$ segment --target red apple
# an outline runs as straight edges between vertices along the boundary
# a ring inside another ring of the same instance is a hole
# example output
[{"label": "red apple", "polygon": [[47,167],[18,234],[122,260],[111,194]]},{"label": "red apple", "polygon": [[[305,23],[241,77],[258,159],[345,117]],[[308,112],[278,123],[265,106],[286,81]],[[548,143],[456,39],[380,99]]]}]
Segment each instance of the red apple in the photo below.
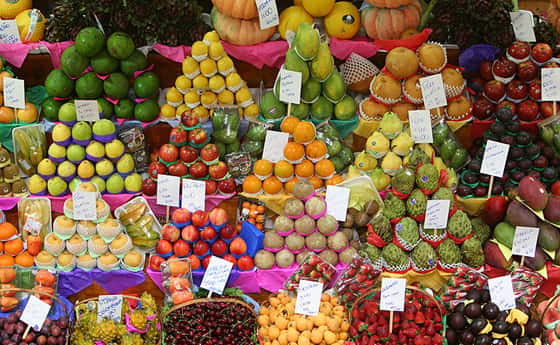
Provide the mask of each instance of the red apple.
[{"label": "red apple", "polygon": [[477,119],[481,120],[485,120],[489,118],[493,115],[494,111],[494,104],[485,98],[478,98],[473,104],[473,114]]},{"label": "red apple", "polygon": [[484,95],[491,101],[496,102],[500,101],[503,97],[505,95],[506,91],[505,85],[501,82],[496,80],[492,80],[488,82],[487,82],[484,87]]},{"label": "red apple", "polygon": [[227,212],[222,208],[218,207],[215,207],[209,214],[209,219],[211,223],[212,224],[218,226],[224,225],[228,220],[227,216]]},{"label": "red apple", "polygon": [[199,122],[198,117],[192,114],[192,110],[188,110],[184,111],[181,116],[181,123],[185,126],[189,128],[193,128],[194,126],[198,125]]},{"label": "red apple", "polygon": [[495,77],[505,78],[509,78],[515,75],[516,70],[516,66],[515,63],[504,58],[502,58],[495,61],[494,62],[492,66],[492,72]]},{"label": "red apple", "polygon": [[551,187],[551,193],[555,195],[560,195],[560,181],[557,181],[553,183]]},{"label": "red apple", "polygon": [[188,171],[188,169],[184,163],[183,162],[179,162],[169,166],[168,170],[170,175],[175,176],[181,177],[187,175]]},{"label": "red apple", "polygon": [[179,155],[179,151],[177,147],[171,144],[165,144],[160,148],[159,152],[159,156],[161,160],[168,163],[173,162],[177,160]]},{"label": "red apple", "polygon": [[208,224],[209,218],[207,212],[200,210],[196,210],[192,215],[192,223],[194,226],[198,228],[206,226]]},{"label": "red apple", "polygon": [[205,177],[208,173],[208,167],[203,163],[204,162],[198,161],[189,167],[189,172],[193,179],[199,179]]},{"label": "red apple", "polygon": [[202,261],[202,266],[204,269],[208,269],[206,268],[208,267],[212,256],[210,255],[209,255],[205,257],[204,258]]},{"label": "red apple", "polygon": [[232,254],[227,254],[225,255],[224,255],[222,259],[223,259],[232,263],[234,268],[235,267],[237,266],[237,261],[234,256],[230,255]]},{"label": "red apple", "polygon": [[208,137],[208,135],[204,129],[200,128],[195,128],[197,129],[194,129],[189,132],[188,139],[189,143],[196,145],[201,145],[207,141]]},{"label": "red apple", "polygon": [[185,146],[181,147],[180,152],[180,158],[184,163],[188,164],[192,163],[197,160],[198,156],[198,151],[194,148],[191,146],[186,145],[188,146]]},{"label": "red apple", "polygon": [[254,268],[254,263],[252,258],[248,255],[245,255],[243,256],[237,260],[237,264],[240,270],[246,271],[250,270]]},{"label": "red apple", "polygon": [[194,255],[189,256],[189,260],[191,263],[191,268],[192,270],[196,270],[196,269],[200,268],[201,264],[200,260],[198,257],[193,254]]},{"label": "red apple", "polygon": [[554,115],[554,111],[553,102],[541,102],[540,105],[540,112],[544,119],[550,117]]},{"label": "red apple", "polygon": [[161,174],[166,174],[167,170],[166,166],[162,163],[158,161],[154,161],[149,164],[148,168],[148,172],[150,176],[151,177],[156,180],[157,180],[157,176]]},{"label": "red apple", "polygon": [[547,44],[545,43],[538,43],[533,46],[531,53],[531,57],[538,63],[544,63],[550,60],[553,56],[553,51],[551,47]]},{"label": "red apple", "polygon": [[520,80],[524,82],[528,82],[533,80],[537,78],[538,72],[538,67],[533,61],[529,60],[519,64],[517,70],[517,75]]},{"label": "red apple", "polygon": [[518,61],[512,61],[515,62],[519,62],[519,60],[523,60],[521,61],[527,60],[530,56],[531,50],[530,46],[527,42],[523,42],[518,41],[514,42],[508,47],[507,52],[509,56]]},{"label": "red apple", "polygon": [[215,239],[217,235],[217,233],[211,226],[207,226],[201,230],[201,239],[207,241],[211,241]]},{"label": "red apple", "polygon": [[200,154],[201,159],[207,162],[210,162],[216,160],[219,156],[219,151],[216,145],[214,144],[207,144],[201,149]]},{"label": "red apple", "polygon": [[230,239],[234,238],[237,233],[236,227],[234,225],[230,224],[226,224],[220,231],[220,237],[224,239]]},{"label": "red apple", "polygon": [[191,219],[191,213],[189,210],[182,208],[178,208],[180,209],[175,209],[172,214],[172,221],[177,224],[181,224],[188,223]]},{"label": "red apple", "polygon": [[541,81],[539,80],[534,80],[529,83],[529,95],[532,100],[536,101],[540,101],[541,99]]},{"label": "red apple", "polygon": [[507,108],[511,110],[512,114],[515,114],[517,109],[516,104],[511,101],[507,100],[502,100],[496,107],[496,111],[502,108]]},{"label": "red apple", "polygon": [[208,243],[200,240],[194,244],[193,251],[194,254],[199,257],[204,255],[208,253],[209,247]]},{"label": "red apple", "polygon": [[161,266],[166,260],[163,258],[157,255],[151,255],[149,261],[149,266],[151,270],[155,271],[159,271],[161,270]]},{"label": "red apple", "polygon": [[207,180],[205,181],[206,187],[206,195],[214,195],[217,191],[218,185],[216,181],[212,180]]},{"label": "red apple", "polygon": [[506,214],[508,203],[505,198],[506,197],[500,196],[494,196],[489,198],[485,205],[482,218],[485,222],[491,226],[494,226],[503,220]]},{"label": "red apple", "polygon": [[170,143],[180,144],[184,144],[187,142],[188,136],[188,132],[184,129],[180,127],[176,127],[171,130],[169,139]]},{"label": "red apple", "polygon": [[173,247],[171,243],[167,240],[163,239],[160,239],[157,244],[156,247],[156,253],[162,255],[168,254],[168,253],[172,252]]},{"label": "red apple", "polygon": [[221,239],[218,239],[217,241],[213,243],[211,247],[211,251],[212,255],[219,256],[221,257],[222,256],[226,253],[228,247],[226,243],[226,242]]},{"label": "red apple", "polygon": [[190,254],[191,249],[190,244],[183,240],[178,240],[173,246],[173,250],[175,254],[179,257],[184,257]]},{"label": "red apple", "polygon": [[148,196],[152,196],[156,195],[157,191],[157,183],[153,178],[149,177],[143,181],[142,186],[142,193]]},{"label": "red apple", "polygon": [[245,253],[247,249],[247,245],[245,241],[240,237],[236,237],[230,244],[229,248],[231,253],[235,255],[241,255]]},{"label": "red apple", "polygon": [[228,171],[228,168],[224,161],[220,161],[217,163],[209,166],[209,173],[211,178],[215,180],[217,180],[221,179],[225,177]]},{"label": "red apple", "polygon": [[161,230],[161,236],[163,240],[166,240],[170,242],[175,242],[179,239],[181,235],[181,231],[175,226],[171,224],[168,223],[163,226]]},{"label": "red apple", "polygon": [[539,111],[539,104],[531,100],[526,100],[519,104],[518,109],[518,115],[520,120],[525,121],[533,121],[537,118]]},{"label": "red apple", "polygon": [[528,89],[525,83],[522,82],[518,80],[513,80],[508,84],[506,88],[507,90],[507,96],[512,99],[515,100],[522,100],[526,98],[528,94]]},{"label": "red apple", "polygon": [[493,79],[492,72],[492,62],[487,60],[483,61],[482,61],[479,67],[479,72],[481,76],[485,81],[489,81]]},{"label": "red apple", "polygon": [[181,234],[181,238],[186,241],[190,242],[194,242],[198,240],[200,236],[200,232],[199,231],[195,226],[191,225],[187,225],[182,231]]},{"label": "red apple", "polygon": [[218,182],[218,189],[220,193],[225,194],[229,194],[234,193],[236,189],[235,184],[235,180],[231,177],[229,178],[228,178]]}]

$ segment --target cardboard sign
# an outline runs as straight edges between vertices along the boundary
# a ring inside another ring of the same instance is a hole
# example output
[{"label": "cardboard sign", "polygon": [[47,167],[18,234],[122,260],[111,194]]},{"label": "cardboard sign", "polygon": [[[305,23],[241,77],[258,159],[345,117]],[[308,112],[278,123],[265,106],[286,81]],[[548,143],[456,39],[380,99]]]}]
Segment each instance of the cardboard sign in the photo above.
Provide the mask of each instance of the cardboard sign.
[{"label": "cardboard sign", "polygon": [[425,220],[423,225],[424,229],[443,229],[447,228],[448,218],[449,214],[450,200],[428,200],[427,203],[426,213]]},{"label": "cardboard sign", "polygon": [[431,76],[420,78],[420,84],[425,107],[428,110],[448,105],[447,104],[447,100],[441,74],[436,74]]},{"label": "cardboard sign", "polygon": [[483,157],[480,173],[502,178],[509,150],[509,145],[494,141],[488,139],[486,146]]},{"label": "cardboard sign", "polygon": [[167,175],[158,175],[157,192],[157,204],[160,205],[175,207],[179,207],[180,181],[180,177]]},{"label": "cardboard sign", "polygon": [[123,299],[123,295],[101,295],[98,297],[97,316],[97,321],[99,322],[105,319],[112,320],[116,322],[121,322],[121,316]]},{"label": "cardboard sign", "polygon": [[534,257],[539,233],[539,228],[531,227],[526,227],[516,226],[512,249],[512,255],[518,255],[528,257]]},{"label": "cardboard sign", "polygon": [[514,12],[510,12],[510,16],[512,25],[516,40],[526,42],[535,42],[536,38],[534,30],[534,21],[532,12],[525,10],[521,10]]},{"label": "cardboard sign", "polygon": [[501,311],[509,310],[516,307],[515,297],[513,291],[512,281],[510,275],[505,276],[489,279],[488,278],[489,293],[490,291],[491,301],[496,304]]},{"label": "cardboard sign", "polygon": [[432,130],[431,115],[428,110],[414,110],[409,112],[409,121],[411,136],[415,143],[433,143],[433,135]]},{"label": "cardboard sign", "polygon": [[350,194],[350,190],[345,187],[331,186],[327,186],[326,196],[325,199],[327,206],[327,214],[331,215],[339,221],[345,221],[349,200]]},{"label": "cardboard sign", "polygon": [[81,192],[74,193],[72,197],[74,202],[74,208],[73,212],[75,220],[97,220],[96,207],[96,192],[91,192],[79,191]]},{"label": "cardboard sign", "polygon": [[100,120],[99,113],[99,106],[96,100],[74,100],[76,111],[78,121],[83,121],[94,122]]},{"label": "cardboard sign", "polygon": [[396,278],[383,278],[382,281],[380,301],[380,309],[386,311],[404,311],[404,307],[406,288],[406,279]]},{"label": "cardboard sign", "polygon": [[23,227],[23,230],[29,233],[36,235],[40,233],[42,229],[42,225],[39,221],[32,217],[27,217],[26,221]]},{"label": "cardboard sign", "polygon": [[279,25],[279,16],[278,11],[275,0],[256,0],[256,4],[259,16],[260,29],[262,30]]},{"label": "cardboard sign", "polygon": [[541,97],[543,101],[560,101],[560,68],[541,68]]},{"label": "cardboard sign", "polygon": [[8,44],[21,43],[20,35],[18,29],[17,25],[16,20],[0,20],[0,44]]},{"label": "cardboard sign", "polygon": [[22,109],[26,108],[25,107],[25,85],[24,80],[6,77],[4,77],[4,91],[3,89],[4,105],[7,107]]},{"label": "cardboard sign", "polygon": [[295,313],[300,314],[312,316],[316,316],[319,312],[321,299],[323,288],[323,284],[319,282],[307,280],[301,280],[299,282],[296,300]]},{"label": "cardboard sign", "polygon": [[199,210],[205,210],[205,198],[206,186],[205,181],[194,180],[190,179],[182,179],[182,192],[181,207],[186,209],[192,212]]},{"label": "cardboard sign", "polygon": [[289,138],[289,133],[279,132],[275,131],[267,130],[263,152],[262,159],[270,160],[272,163],[276,163],[284,158],[284,149],[288,142]]},{"label": "cardboard sign", "polygon": [[300,104],[301,98],[302,76],[301,72],[298,72],[287,70],[283,68],[280,71],[280,93],[279,98],[281,102],[295,104]]},{"label": "cardboard sign", "polygon": [[38,298],[32,295],[30,295],[20,318],[21,321],[25,323],[36,331],[38,331],[42,328],[43,324],[49,313],[51,306]]},{"label": "cardboard sign", "polygon": [[212,255],[209,264],[203,277],[200,287],[217,294],[222,294],[228,280],[233,264],[228,261]]}]

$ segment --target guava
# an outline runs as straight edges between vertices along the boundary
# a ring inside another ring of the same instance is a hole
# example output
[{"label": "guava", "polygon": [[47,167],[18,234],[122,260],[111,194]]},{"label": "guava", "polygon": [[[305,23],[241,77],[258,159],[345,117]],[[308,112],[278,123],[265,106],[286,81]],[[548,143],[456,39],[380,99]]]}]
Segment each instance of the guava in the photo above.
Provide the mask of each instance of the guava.
[{"label": "guava", "polygon": [[77,117],[76,111],[74,103],[71,101],[63,104],[60,108],[58,112],[58,118],[60,121],[67,122],[71,122],[76,121]]},{"label": "guava", "polygon": [[122,177],[119,174],[115,173],[108,178],[106,182],[106,186],[107,192],[113,194],[117,194],[122,192],[124,188],[124,181]]},{"label": "guava", "polygon": [[59,196],[65,193],[65,192],[67,188],[67,184],[61,177],[57,176],[50,178],[47,183],[47,186],[49,194],[53,196]]},{"label": "guava", "polygon": [[79,162],[85,159],[85,148],[81,146],[76,144],[71,144],[66,151],[66,156],[68,160],[75,162]]}]

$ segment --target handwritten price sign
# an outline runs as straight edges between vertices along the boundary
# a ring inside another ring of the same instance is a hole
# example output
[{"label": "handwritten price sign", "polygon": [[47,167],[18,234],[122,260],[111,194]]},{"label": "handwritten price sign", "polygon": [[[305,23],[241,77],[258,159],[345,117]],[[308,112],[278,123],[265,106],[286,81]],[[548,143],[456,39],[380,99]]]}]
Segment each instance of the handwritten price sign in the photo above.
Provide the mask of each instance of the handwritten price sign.
[{"label": "handwritten price sign", "polygon": [[77,193],[74,193],[72,197],[74,202],[74,218],[77,220],[97,220],[96,207],[96,192],[87,192],[81,191]]},{"label": "handwritten price sign", "polygon": [[160,205],[175,207],[179,207],[180,181],[180,177],[173,176],[167,175],[158,175],[157,192],[157,204]]},{"label": "handwritten price sign", "polygon": [[429,110],[414,110],[409,112],[409,121],[412,139],[413,139],[415,143],[433,143],[433,137],[431,120],[431,116]]},{"label": "handwritten price sign", "polygon": [[490,140],[488,140],[486,146],[483,157],[480,173],[502,178],[504,170],[509,150],[509,145]]},{"label": "handwritten price sign", "polygon": [[331,186],[327,186],[326,196],[325,199],[327,206],[327,213],[333,216],[336,220],[341,221],[345,221],[349,201],[350,193],[350,189],[345,187]]},{"label": "handwritten price sign", "polygon": [[201,287],[210,291],[218,294],[222,294],[230,274],[233,264],[228,261],[212,255],[208,266],[202,280]]},{"label": "handwritten price sign", "polygon": [[533,13],[529,11],[523,10],[514,12],[510,12],[510,16],[515,36],[518,41],[529,42],[535,42],[536,38],[534,30],[534,24]]},{"label": "handwritten price sign", "polygon": [[404,307],[406,284],[406,279],[394,278],[383,278],[382,281],[380,301],[380,309],[387,311],[403,311]]},{"label": "handwritten price sign", "polygon": [[542,68],[541,71],[541,96],[543,101],[560,101],[560,68]]},{"label": "handwritten price sign", "polygon": [[510,310],[516,306],[511,277],[510,275],[489,279],[488,282],[489,289],[492,302],[496,304],[501,311]]},{"label": "handwritten price sign", "polygon": [[100,295],[98,298],[98,304],[97,321],[99,322],[105,319],[112,320],[116,322],[121,322],[121,315],[123,299],[122,295]]},{"label": "handwritten price sign", "polygon": [[262,158],[271,161],[272,163],[276,163],[283,159],[284,155],[284,149],[288,142],[289,137],[288,133],[267,130],[266,135]]},{"label": "handwritten price sign", "polygon": [[300,280],[299,283],[297,292],[295,312],[299,314],[307,315],[312,316],[316,316],[319,311],[323,287],[322,283],[313,281],[305,280]]},{"label": "handwritten price sign", "polygon": [[425,108],[429,110],[447,105],[447,100],[441,74],[436,74],[431,76],[420,78],[420,82],[421,90],[424,102]]},{"label": "handwritten price sign", "polygon": [[97,100],[75,100],[75,105],[77,117],[77,121],[85,121],[94,122],[99,120],[99,106]]},{"label": "handwritten price sign", "polygon": [[256,4],[259,16],[260,29],[264,30],[271,27],[277,26],[279,23],[279,18],[278,11],[275,0],[256,0]]},{"label": "handwritten price sign", "polygon": [[296,72],[288,70],[282,68],[280,71],[280,94],[279,98],[281,102],[295,104],[300,104],[302,80],[302,76],[301,72]]},{"label": "handwritten price sign", "polygon": [[14,108],[25,109],[25,85],[24,80],[6,77],[4,77],[4,89],[3,93],[4,99],[4,105],[8,107]]},{"label": "handwritten price sign", "polygon": [[182,196],[181,203],[182,207],[192,212],[199,210],[205,210],[205,195],[206,189],[205,182],[203,181],[188,179],[183,179],[182,184]]},{"label": "handwritten price sign", "polygon": [[514,241],[513,239],[512,255],[518,255],[528,257],[535,257],[535,251],[538,239],[539,228],[531,227],[522,227],[518,226],[515,230]]},{"label": "handwritten price sign", "polygon": [[50,310],[51,306],[31,294],[28,299],[27,303],[20,318],[21,321],[25,323],[36,331],[39,331],[42,327],[44,322],[47,317]]},{"label": "handwritten price sign", "polygon": [[450,204],[450,200],[428,200],[427,205],[426,215],[424,225],[424,229],[445,229],[447,226]]},{"label": "handwritten price sign", "polygon": [[4,44],[8,44],[21,43],[21,41],[17,25],[16,20],[0,20],[0,43]]}]

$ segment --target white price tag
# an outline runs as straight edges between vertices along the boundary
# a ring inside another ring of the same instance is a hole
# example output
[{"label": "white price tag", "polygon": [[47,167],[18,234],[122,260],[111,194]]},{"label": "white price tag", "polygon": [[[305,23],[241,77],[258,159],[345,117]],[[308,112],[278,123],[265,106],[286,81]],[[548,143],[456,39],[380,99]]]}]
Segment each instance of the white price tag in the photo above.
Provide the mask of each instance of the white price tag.
[{"label": "white price tag", "polygon": [[167,175],[158,175],[157,188],[157,204],[160,205],[175,207],[179,207],[180,181],[180,177]]},{"label": "white price tag", "polygon": [[348,188],[335,186],[327,186],[325,201],[327,205],[327,213],[333,216],[339,221],[345,221],[349,200],[350,195],[350,191]]},{"label": "white price tag", "polygon": [[502,178],[509,150],[509,145],[494,141],[488,139],[486,146],[483,156],[480,173]]},{"label": "white price tag", "polygon": [[383,278],[382,281],[380,301],[380,309],[386,311],[404,311],[404,307],[406,287],[406,279],[396,278]]},{"label": "white price tag", "polygon": [[256,4],[259,16],[260,29],[262,30],[279,25],[279,16],[278,11],[275,0],[256,0]]},{"label": "white price tag", "polygon": [[560,68],[541,68],[541,97],[543,101],[560,101]]},{"label": "white price tag", "polygon": [[4,77],[4,91],[3,89],[4,105],[7,107],[23,109],[25,108],[25,85],[24,80],[6,77]]},{"label": "white price tag", "polygon": [[80,191],[72,195],[74,205],[73,212],[75,220],[97,220],[96,205],[96,192],[90,192]]},{"label": "white price tag", "polygon": [[39,221],[32,217],[27,217],[26,221],[23,227],[23,230],[29,233],[34,234],[39,234],[42,228],[42,224]]},{"label": "white price tag", "polygon": [[512,255],[518,255],[528,257],[534,257],[537,243],[538,240],[539,228],[531,227],[525,227],[517,226],[515,230],[514,241],[513,239]]},{"label": "white price tag", "polygon": [[18,29],[17,25],[16,20],[0,20],[0,44],[8,44],[21,43],[20,35]]},{"label": "white price tag", "polygon": [[447,227],[449,212],[450,200],[428,200],[427,203],[426,214],[424,224],[424,229],[444,229]]},{"label": "white price tag", "polygon": [[489,293],[490,291],[491,301],[496,304],[501,311],[509,310],[515,308],[516,304],[513,289],[511,277],[509,274],[505,276],[488,279]]},{"label": "white price tag", "polygon": [[319,312],[321,299],[323,288],[323,284],[319,282],[301,279],[299,282],[296,300],[295,313],[300,314],[312,316],[316,316]]},{"label": "white price tag", "polygon": [[123,295],[101,295],[98,297],[97,316],[97,321],[99,322],[105,319],[112,320],[116,322],[121,322],[121,316],[123,300]]},{"label": "white price tag", "polygon": [[200,287],[217,294],[222,294],[225,287],[227,283],[233,264],[228,261],[212,255],[209,264],[204,274]]},{"label": "white price tag", "polygon": [[295,104],[300,104],[301,98],[302,76],[301,72],[298,72],[287,70],[283,68],[280,71],[280,93],[279,98],[281,102]]},{"label": "white price tag", "polygon": [[182,179],[182,192],[181,207],[186,209],[192,212],[199,210],[205,210],[205,198],[206,186],[205,181],[194,180],[190,179]]},{"label": "white price tag", "polygon": [[288,142],[289,138],[289,133],[279,132],[275,131],[267,130],[266,135],[262,158],[270,161],[275,164],[284,158],[284,149]]},{"label": "white price tag", "polygon": [[30,294],[27,303],[21,315],[20,320],[25,323],[36,331],[39,331],[42,327],[44,322],[47,317],[51,307],[52,306],[42,301],[38,298]]},{"label": "white price tag", "polygon": [[432,130],[431,115],[428,110],[414,110],[409,112],[409,122],[410,126],[411,136],[415,143],[433,143],[433,135]]},{"label": "white price tag", "polygon": [[536,38],[534,30],[534,21],[532,12],[525,10],[521,10],[514,12],[510,12],[510,16],[515,36],[518,41],[529,42],[535,42]]},{"label": "white price tag", "polygon": [[99,106],[96,100],[74,100],[76,111],[78,121],[83,121],[94,122],[100,120],[99,113]]},{"label": "white price tag", "polygon": [[420,78],[420,82],[421,90],[424,102],[425,108],[429,110],[447,105],[447,100],[441,74],[436,74],[431,76]]}]

